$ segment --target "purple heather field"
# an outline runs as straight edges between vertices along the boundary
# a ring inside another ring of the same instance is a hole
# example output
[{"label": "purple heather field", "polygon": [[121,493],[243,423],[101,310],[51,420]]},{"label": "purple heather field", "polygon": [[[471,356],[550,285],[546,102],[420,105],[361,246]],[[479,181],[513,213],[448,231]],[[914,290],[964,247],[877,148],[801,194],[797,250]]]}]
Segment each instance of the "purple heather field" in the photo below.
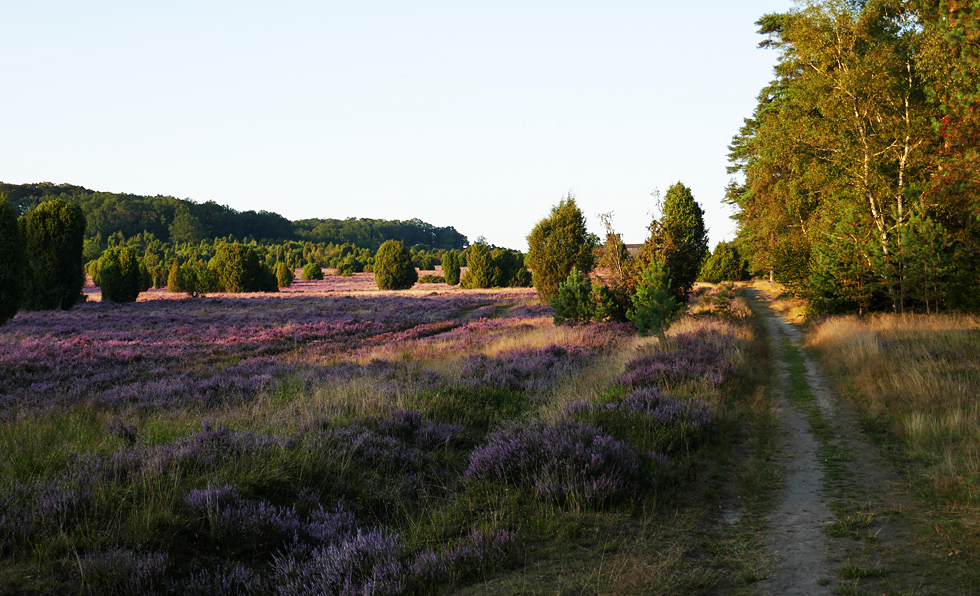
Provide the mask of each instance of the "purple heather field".
[{"label": "purple heather field", "polygon": [[[682,490],[682,471],[698,465],[699,448],[715,440],[719,420],[708,401],[671,390],[695,385],[716,393],[739,374],[734,358],[744,343],[730,334],[703,330],[677,335],[664,347],[638,341],[632,325],[607,323],[555,328],[550,307],[539,304],[533,289],[463,290],[435,283],[400,292],[377,292],[370,273],[295,284],[278,294],[216,295],[194,299],[152,290],[128,306],[99,301],[98,288],[85,288],[90,299],[69,311],[20,313],[0,329],[0,586],[12,593],[309,595],[316,594],[427,594],[478,580],[523,560],[526,546],[545,539],[523,515],[548,515],[547,511],[600,511],[627,505],[654,490]],[[321,410],[314,407],[324,390],[363,386],[371,395],[370,407]],[[575,394],[578,378],[602,378],[591,395]]]}]

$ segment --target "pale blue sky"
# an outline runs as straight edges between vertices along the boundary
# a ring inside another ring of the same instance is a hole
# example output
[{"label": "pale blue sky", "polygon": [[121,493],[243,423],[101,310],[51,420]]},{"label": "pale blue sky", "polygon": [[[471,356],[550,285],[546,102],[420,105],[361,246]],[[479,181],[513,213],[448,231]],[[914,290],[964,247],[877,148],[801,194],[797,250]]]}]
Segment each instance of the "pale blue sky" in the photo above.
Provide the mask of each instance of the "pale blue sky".
[{"label": "pale blue sky", "polygon": [[266,209],[293,219],[323,217],[419,218],[439,226],[454,226],[473,241],[479,234],[496,244],[526,250],[526,234],[570,190],[598,234],[597,212],[615,211],[614,224],[628,242],[642,242],[655,207],[650,191],[684,181],[705,210],[712,244],[734,236],[731,209],[723,204],[727,144],[753,109],[757,93],[771,77],[775,54],[757,48],[756,20],[765,13],[789,10],[790,0],[705,1],[693,3],[651,1],[559,2],[250,2],[246,1],[88,2],[4,2],[0,55],[5,91],[0,99],[0,181],[73,183],[97,190],[217,201],[239,210]]}]

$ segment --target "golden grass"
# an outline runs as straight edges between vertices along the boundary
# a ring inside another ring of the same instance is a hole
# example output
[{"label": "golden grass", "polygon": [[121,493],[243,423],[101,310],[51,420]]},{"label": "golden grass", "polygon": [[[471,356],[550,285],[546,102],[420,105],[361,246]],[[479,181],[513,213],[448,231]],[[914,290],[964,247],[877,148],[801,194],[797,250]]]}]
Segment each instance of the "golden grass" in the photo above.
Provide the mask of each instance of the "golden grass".
[{"label": "golden grass", "polygon": [[980,317],[966,315],[878,315],[862,318],[852,316],[832,317],[814,325],[806,344],[818,350],[828,365],[847,376],[856,391],[855,402],[866,414],[888,421],[892,431],[902,438],[921,469],[922,475],[930,479],[936,492],[952,500],[980,501],[980,377]]},{"label": "golden grass", "polygon": [[781,284],[757,279],[748,282],[745,286],[762,292],[768,301],[771,308],[792,322],[805,322],[807,301],[795,296]]}]

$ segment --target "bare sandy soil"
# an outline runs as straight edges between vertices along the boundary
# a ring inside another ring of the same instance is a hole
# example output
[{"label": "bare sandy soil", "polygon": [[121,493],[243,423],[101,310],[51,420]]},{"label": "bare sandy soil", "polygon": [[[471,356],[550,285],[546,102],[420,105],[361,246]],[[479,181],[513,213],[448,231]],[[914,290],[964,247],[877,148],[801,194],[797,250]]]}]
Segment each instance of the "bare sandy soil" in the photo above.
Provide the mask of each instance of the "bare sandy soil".
[{"label": "bare sandy soil", "polygon": [[[767,595],[806,595],[831,594],[831,589],[839,584],[836,569],[855,555],[856,547],[852,538],[831,538],[825,530],[836,518],[830,507],[831,502],[852,507],[866,507],[870,510],[900,510],[908,497],[906,484],[874,447],[863,438],[853,415],[831,388],[831,384],[816,361],[800,349],[806,370],[806,380],[820,414],[831,430],[828,446],[841,455],[834,478],[827,479],[828,468],[820,453],[821,444],[804,409],[787,399],[791,379],[783,337],[800,347],[803,337],[798,328],[761,306],[761,294],[747,289],[748,295],[765,321],[776,360],[775,396],[781,428],[780,462],[783,485],[768,520],[769,531],[764,545],[771,554],[770,577],[758,583],[759,593]],[[897,545],[907,540],[908,532],[897,516],[873,516],[864,531],[875,538],[876,543]],[[861,561],[872,568],[887,565],[887,560]]]}]

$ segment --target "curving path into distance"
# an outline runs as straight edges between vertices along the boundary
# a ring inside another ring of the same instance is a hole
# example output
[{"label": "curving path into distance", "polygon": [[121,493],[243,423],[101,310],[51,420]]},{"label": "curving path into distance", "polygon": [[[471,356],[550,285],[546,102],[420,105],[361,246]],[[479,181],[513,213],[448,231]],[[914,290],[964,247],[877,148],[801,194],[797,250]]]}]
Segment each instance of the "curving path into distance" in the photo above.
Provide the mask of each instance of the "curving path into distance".
[{"label": "curving path into distance", "polygon": [[789,324],[767,310],[757,309],[758,313],[763,315],[776,362],[775,395],[782,435],[779,461],[784,487],[768,520],[769,531],[766,542],[766,549],[773,554],[772,574],[757,585],[762,594],[794,596],[799,595],[832,594],[827,580],[829,576],[827,535],[822,530],[831,518],[831,512],[822,495],[824,471],[819,459],[819,442],[811,431],[808,416],[789,400],[787,388],[790,384],[790,374],[783,338]]},{"label": "curving path into distance", "polygon": [[[891,507],[907,498],[905,484],[879,452],[862,438],[856,420],[840,404],[818,364],[801,349],[802,334],[795,326],[772,312],[765,304],[760,292],[746,288],[746,293],[758,315],[764,318],[775,360],[776,377],[773,386],[781,433],[779,462],[783,484],[768,518],[768,534],[764,545],[771,555],[770,576],[756,585],[759,593],[765,595],[830,595],[840,581],[835,570],[853,556],[848,539],[832,538],[824,531],[836,518],[830,507],[831,500],[851,506]],[[908,534],[900,520],[879,519],[872,530],[883,540],[902,542]],[[794,382],[813,398],[809,408],[790,398]],[[829,469],[823,460],[828,449],[842,454],[832,478],[828,478]],[[831,430],[821,438],[814,433],[811,423],[814,414]],[[792,379],[789,351],[804,364]],[[888,561],[878,560],[871,565],[884,566]]]}]

